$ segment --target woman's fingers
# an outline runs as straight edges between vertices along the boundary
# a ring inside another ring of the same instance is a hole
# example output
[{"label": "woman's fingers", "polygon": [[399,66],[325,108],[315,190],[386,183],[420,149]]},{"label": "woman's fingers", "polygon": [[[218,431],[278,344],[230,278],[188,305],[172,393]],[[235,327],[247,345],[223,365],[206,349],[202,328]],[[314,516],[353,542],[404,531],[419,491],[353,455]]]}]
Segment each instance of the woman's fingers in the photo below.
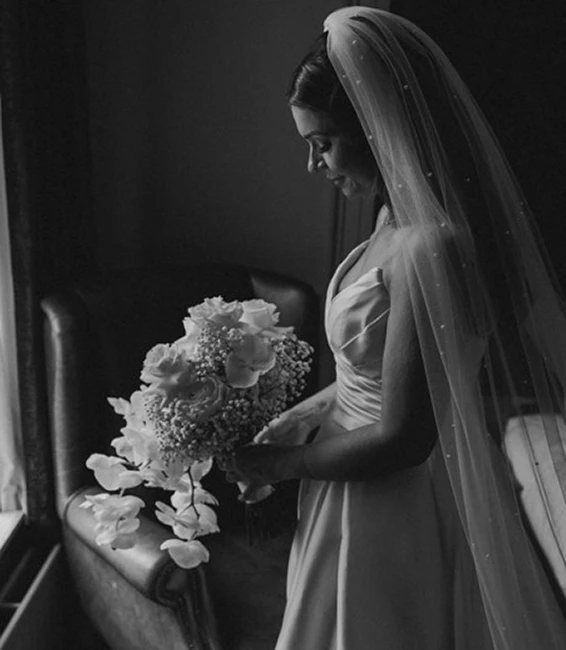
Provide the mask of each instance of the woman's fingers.
[{"label": "woman's fingers", "polygon": [[262,430],[254,437],[253,442],[256,444],[262,444],[274,442],[278,441],[282,437],[283,433],[280,428],[272,427],[268,426]]},{"label": "woman's fingers", "polygon": [[268,425],[261,430],[253,439],[253,443],[259,444],[270,441],[272,434],[272,430]]},{"label": "woman's fingers", "polygon": [[275,419],[271,422],[255,436],[254,441],[256,444],[273,443],[286,443],[286,439],[296,428],[298,423],[298,419],[296,416],[284,415]]},{"label": "woman's fingers", "polygon": [[236,472],[232,471],[227,471],[225,477],[226,475],[226,481],[229,483],[234,483],[245,480],[244,479],[244,477],[240,474]]}]

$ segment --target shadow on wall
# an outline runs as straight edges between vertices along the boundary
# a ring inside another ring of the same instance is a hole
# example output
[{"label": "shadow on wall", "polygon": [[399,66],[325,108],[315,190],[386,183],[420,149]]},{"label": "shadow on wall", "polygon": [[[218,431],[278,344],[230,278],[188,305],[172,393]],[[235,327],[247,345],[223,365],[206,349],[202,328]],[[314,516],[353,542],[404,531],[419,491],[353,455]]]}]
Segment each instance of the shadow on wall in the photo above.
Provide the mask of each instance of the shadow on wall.
[{"label": "shadow on wall", "polygon": [[176,0],[172,2],[84,0],[94,172],[95,214],[98,231],[98,264],[103,267],[137,266],[155,262],[226,261],[258,266],[293,275],[312,284],[321,294],[330,274],[332,189],[306,174],[306,147],[296,133],[284,99],[290,75],[322,27],[324,17],[342,2],[290,0],[283,2],[221,2]]},{"label": "shadow on wall", "polygon": [[563,253],[564,215],[566,211],[566,194],[563,178],[566,171],[566,147],[564,142],[566,97],[563,73],[566,66],[566,50],[564,46],[564,27],[566,23],[566,4],[561,0],[549,0],[543,3],[534,3],[530,0],[515,0],[511,3],[460,3],[453,0],[438,0],[434,4],[423,0],[392,0],[392,10],[414,21],[439,43],[471,89],[498,137],[530,205],[562,285],[566,290],[566,263]]}]

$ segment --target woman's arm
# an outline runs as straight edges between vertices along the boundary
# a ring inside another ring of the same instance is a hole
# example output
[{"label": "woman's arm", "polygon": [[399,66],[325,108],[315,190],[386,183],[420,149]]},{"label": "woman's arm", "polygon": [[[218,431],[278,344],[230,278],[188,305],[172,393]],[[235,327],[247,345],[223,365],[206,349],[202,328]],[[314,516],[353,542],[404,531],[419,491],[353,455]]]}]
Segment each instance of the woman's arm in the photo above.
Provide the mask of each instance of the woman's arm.
[{"label": "woman's arm", "polygon": [[410,279],[403,255],[398,253],[384,277],[390,296],[391,306],[388,322],[382,369],[382,407],[381,422],[366,426],[310,444],[281,450],[276,446],[272,449],[243,448],[236,453],[235,470],[271,482],[291,478],[312,478],[324,480],[366,480],[420,464],[427,458],[435,444],[437,434],[420,347],[414,311],[414,301],[421,298],[410,293]]},{"label": "woman's arm", "polygon": [[320,391],[292,407],[270,422],[254,437],[254,443],[260,444],[273,443],[285,445],[304,445],[310,433],[320,425],[324,417],[334,402],[336,390],[336,384],[332,383]]},{"label": "woman's arm", "polygon": [[332,383],[311,396],[302,401],[288,410],[295,415],[308,426],[311,430],[319,426],[333,404],[336,396],[336,382]]},{"label": "woman's arm", "polygon": [[420,464],[428,457],[435,443],[437,434],[420,347],[414,312],[413,300],[418,297],[411,295],[407,268],[402,253],[398,253],[385,280],[390,296],[391,307],[388,319],[382,369],[382,410],[380,422],[351,431],[344,435],[333,436],[305,448],[302,460],[304,467],[301,472],[317,479],[340,480],[363,480]]}]

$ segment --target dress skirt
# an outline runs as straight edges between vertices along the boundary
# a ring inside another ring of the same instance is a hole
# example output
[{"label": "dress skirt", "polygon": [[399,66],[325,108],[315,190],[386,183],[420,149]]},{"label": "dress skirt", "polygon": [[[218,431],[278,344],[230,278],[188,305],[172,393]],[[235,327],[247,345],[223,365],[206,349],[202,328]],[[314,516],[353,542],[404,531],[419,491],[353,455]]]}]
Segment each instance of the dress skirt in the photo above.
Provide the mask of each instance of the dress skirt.
[{"label": "dress skirt", "polygon": [[436,448],[426,463],[376,480],[355,482],[302,481],[299,497],[299,522],[291,552],[288,572],[287,605],[276,650],[491,650],[492,646],[471,555],[461,529],[442,460]]}]

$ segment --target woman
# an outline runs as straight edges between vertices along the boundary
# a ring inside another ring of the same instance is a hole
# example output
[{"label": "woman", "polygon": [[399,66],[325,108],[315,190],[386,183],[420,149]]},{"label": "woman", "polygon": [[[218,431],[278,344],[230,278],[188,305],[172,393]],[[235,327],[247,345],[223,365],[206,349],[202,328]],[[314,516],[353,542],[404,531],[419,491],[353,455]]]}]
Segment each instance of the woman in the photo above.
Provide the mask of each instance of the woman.
[{"label": "woman", "polygon": [[[355,7],[338,10],[326,18],[324,35],[295,72],[288,100],[299,133],[309,145],[308,170],[321,172],[347,196],[372,193],[384,200],[373,236],[354,249],[338,267],[328,287],[325,328],[336,360],[336,383],[293,408],[259,435],[256,444],[238,451],[228,477],[262,484],[301,478],[298,525],[289,564],[288,601],[276,650],[529,650],[566,648],[566,630],[562,615],[524,529],[504,459],[491,434],[504,430],[503,396],[513,404],[528,388],[541,412],[563,410],[566,331],[561,305],[535,242],[524,201],[496,141],[464,84],[438,47],[411,22],[379,10]],[[306,445],[308,432],[320,425],[314,441]],[[557,431],[548,430],[550,445]]]}]

